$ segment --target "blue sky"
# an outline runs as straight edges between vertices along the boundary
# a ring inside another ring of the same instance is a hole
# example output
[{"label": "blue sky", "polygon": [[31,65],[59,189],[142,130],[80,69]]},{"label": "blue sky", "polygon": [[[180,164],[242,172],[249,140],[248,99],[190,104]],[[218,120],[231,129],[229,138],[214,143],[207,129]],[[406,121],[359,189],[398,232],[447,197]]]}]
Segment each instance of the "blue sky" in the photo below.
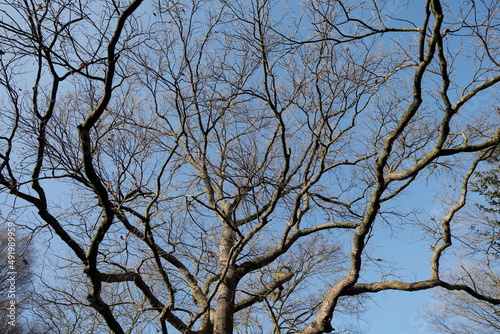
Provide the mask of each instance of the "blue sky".
[{"label": "blue sky", "polygon": [[386,291],[372,295],[372,300],[366,315],[370,324],[364,327],[368,329],[365,334],[408,334],[431,333],[430,328],[420,311],[428,307],[431,302],[428,297],[428,292],[410,292]]}]

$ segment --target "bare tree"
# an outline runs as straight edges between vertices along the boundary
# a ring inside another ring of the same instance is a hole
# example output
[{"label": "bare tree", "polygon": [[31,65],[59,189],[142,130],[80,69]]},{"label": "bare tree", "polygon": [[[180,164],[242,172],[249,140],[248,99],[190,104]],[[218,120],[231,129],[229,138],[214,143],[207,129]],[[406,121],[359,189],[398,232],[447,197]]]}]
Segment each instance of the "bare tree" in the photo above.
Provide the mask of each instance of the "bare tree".
[{"label": "bare tree", "polygon": [[[40,311],[81,321],[73,331],[104,327],[115,333],[152,331],[191,333],[323,333],[333,331],[334,313],[362,294],[391,289],[413,291],[438,287],[462,291],[489,304],[500,304],[498,297],[469,284],[453,282],[442,269],[444,252],[452,246],[454,217],[466,203],[470,177],[488,152],[500,141],[499,115],[494,101],[496,85],[499,81],[497,4],[472,3],[446,4],[436,0],[403,4],[394,9],[386,2],[307,1],[300,4],[265,0],[237,1],[81,1],[56,0],[43,2],[7,1],[0,6],[1,123],[0,190],[13,209],[28,202],[36,219],[30,223],[58,269],[53,281],[42,271],[42,286],[63,299],[42,298]],[[430,255],[430,277],[420,280],[410,279],[370,251],[383,225],[401,232],[434,230],[435,246]],[[447,210],[436,225],[423,221],[418,200],[402,206],[416,186],[450,195]],[[58,326],[58,332],[72,331]]]}]

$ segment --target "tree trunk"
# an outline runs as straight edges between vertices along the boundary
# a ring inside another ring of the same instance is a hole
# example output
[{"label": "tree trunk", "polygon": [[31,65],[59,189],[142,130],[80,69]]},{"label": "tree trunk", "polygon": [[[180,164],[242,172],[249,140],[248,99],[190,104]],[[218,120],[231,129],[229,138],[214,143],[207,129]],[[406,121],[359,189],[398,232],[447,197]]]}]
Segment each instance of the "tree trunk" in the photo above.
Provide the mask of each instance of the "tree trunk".
[{"label": "tree trunk", "polygon": [[233,320],[235,300],[235,288],[236,284],[234,282],[235,280],[228,277],[224,281],[221,285],[219,289],[219,293],[217,298],[215,319],[214,326],[214,334],[229,334],[233,333]]},{"label": "tree trunk", "polygon": [[233,333],[233,321],[235,301],[235,291],[238,280],[235,276],[236,274],[232,267],[231,258],[231,250],[235,241],[235,231],[226,224],[223,229],[220,247],[220,260],[221,282],[217,296],[215,317],[214,324],[214,334],[229,334]]}]

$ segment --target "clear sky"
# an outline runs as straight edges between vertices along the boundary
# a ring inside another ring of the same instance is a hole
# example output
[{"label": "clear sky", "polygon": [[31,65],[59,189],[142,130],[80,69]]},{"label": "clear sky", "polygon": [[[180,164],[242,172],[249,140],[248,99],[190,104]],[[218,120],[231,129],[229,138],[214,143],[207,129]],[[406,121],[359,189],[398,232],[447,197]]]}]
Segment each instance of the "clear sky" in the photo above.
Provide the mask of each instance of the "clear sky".
[{"label": "clear sky", "polygon": [[428,292],[410,292],[386,291],[372,295],[372,300],[370,303],[370,309],[366,314],[369,325],[363,326],[367,329],[366,334],[408,334],[431,333],[430,328],[420,310],[429,307],[431,302],[428,297]]}]

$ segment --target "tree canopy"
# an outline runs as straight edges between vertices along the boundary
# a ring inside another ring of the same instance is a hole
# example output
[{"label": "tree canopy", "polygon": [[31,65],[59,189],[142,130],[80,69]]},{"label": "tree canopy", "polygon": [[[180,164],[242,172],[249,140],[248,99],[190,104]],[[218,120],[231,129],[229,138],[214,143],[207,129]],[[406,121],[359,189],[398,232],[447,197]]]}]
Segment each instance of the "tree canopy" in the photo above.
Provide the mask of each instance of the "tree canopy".
[{"label": "tree canopy", "polygon": [[[418,291],[439,287],[462,292],[491,305],[499,305],[500,299],[481,287],[456,279],[447,269],[453,261],[453,248],[463,249],[454,237],[473,222],[465,221],[456,229],[457,217],[468,201],[473,174],[500,142],[500,121],[496,90],[500,77],[499,3],[493,2],[394,2],[237,0],[121,1],[76,0],[8,1],[0,3],[0,192],[4,210],[46,250],[40,265],[37,316],[54,333],[140,333],[144,332],[217,333],[329,333],[343,312],[357,312],[357,298],[384,290]],[[411,275],[404,268],[416,260],[383,236],[389,228],[396,238],[413,235],[431,245],[417,257],[429,267],[423,277]],[[377,246],[408,257],[398,264],[376,256]]]}]

